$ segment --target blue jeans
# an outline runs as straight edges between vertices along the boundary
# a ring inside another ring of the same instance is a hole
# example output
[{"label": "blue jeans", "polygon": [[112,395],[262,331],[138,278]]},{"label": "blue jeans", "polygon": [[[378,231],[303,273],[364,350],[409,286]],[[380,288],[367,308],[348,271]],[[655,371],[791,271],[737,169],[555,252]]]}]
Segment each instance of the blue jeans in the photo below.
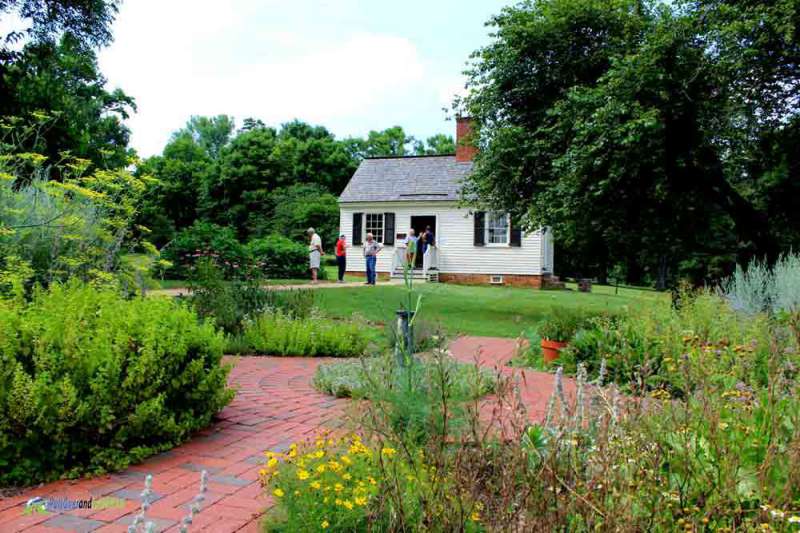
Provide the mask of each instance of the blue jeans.
[{"label": "blue jeans", "polygon": [[366,259],[367,279],[367,283],[375,284],[376,280],[376,256],[367,256]]}]

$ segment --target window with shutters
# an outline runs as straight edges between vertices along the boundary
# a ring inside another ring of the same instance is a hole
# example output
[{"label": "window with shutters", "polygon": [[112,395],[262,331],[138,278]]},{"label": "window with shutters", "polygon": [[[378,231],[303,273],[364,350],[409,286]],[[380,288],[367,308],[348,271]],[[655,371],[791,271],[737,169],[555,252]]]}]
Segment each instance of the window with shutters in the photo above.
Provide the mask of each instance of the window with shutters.
[{"label": "window with shutters", "polygon": [[365,216],[365,233],[372,233],[375,240],[380,243],[384,242],[384,213],[367,213]]},{"label": "window with shutters", "polygon": [[510,222],[509,217],[506,213],[500,212],[486,212],[485,228],[486,234],[485,241],[487,246],[501,246],[508,245],[510,240]]}]

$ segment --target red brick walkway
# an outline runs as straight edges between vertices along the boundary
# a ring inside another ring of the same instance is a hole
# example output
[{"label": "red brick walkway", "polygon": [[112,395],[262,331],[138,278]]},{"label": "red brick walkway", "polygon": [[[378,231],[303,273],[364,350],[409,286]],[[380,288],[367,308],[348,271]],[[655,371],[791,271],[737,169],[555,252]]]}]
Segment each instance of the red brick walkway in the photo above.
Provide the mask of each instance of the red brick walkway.
[{"label": "red brick walkway", "polygon": [[[264,450],[286,449],[291,442],[304,439],[324,428],[336,429],[346,400],[337,400],[312,390],[311,379],[316,367],[327,359],[254,357],[230,358],[235,363],[229,381],[238,391],[234,401],[220,413],[218,422],[185,444],[117,474],[72,482],[60,481],[27,491],[19,496],[0,500],[0,532],[125,531],[137,511],[146,473],[153,474],[154,502],[147,514],[147,519],[155,522],[158,530],[177,531],[179,520],[188,513],[188,503],[198,492],[200,471],[207,470],[210,476],[207,497],[190,530],[219,532],[258,531],[258,520],[267,503],[258,484],[258,470],[262,467]],[[481,365],[497,366],[503,374],[513,371],[501,366],[514,354],[514,340],[472,337],[458,339],[451,347],[454,357],[471,362],[479,350]],[[124,508],[77,510],[54,514],[23,514],[25,501],[36,496],[77,500],[109,496],[125,500]],[[542,418],[552,385],[552,375],[526,371],[521,373],[522,396],[528,407],[531,418]]]}]

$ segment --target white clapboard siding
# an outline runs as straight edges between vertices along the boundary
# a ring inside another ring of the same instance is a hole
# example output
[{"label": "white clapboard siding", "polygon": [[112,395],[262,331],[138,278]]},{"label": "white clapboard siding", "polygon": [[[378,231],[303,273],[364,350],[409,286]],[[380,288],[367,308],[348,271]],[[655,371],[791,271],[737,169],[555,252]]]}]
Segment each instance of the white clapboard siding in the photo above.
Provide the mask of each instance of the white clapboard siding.
[{"label": "white clapboard siding", "polygon": [[[474,219],[469,209],[458,207],[455,202],[380,202],[376,203],[343,203],[340,207],[340,229],[347,237],[349,245],[347,261],[347,271],[365,271],[365,261],[360,247],[352,244],[353,213],[395,213],[395,233],[407,233],[411,216],[423,216],[436,215],[438,224],[434,231],[439,252],[439,271],[443,273],[478,274],[504,274],[537,275],[552,270],[552,243],[544,266],[542,262],[544,247],[550,232],[543,237],[541,231],[523,235],[521,247],[501,246],[474,246]],[[395,248],[388,245],[378,256],[377,272],[390,272]]]}]

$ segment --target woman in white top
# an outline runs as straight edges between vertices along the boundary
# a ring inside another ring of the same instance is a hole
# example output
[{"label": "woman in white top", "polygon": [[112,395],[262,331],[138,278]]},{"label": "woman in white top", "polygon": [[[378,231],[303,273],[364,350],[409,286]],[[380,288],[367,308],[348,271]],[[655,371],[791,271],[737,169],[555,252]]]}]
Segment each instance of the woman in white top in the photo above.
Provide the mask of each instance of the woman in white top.
[{"label": "woman in white top", "polygon": [[312,275],[312,283],[316,284],[318,280],[318,272],[320,267],[321,257],[324,253],[322,247],[321,239],[314,229],[315,228],[310,228],[306,231],[310,239],[309,248],[309,263]]}]

